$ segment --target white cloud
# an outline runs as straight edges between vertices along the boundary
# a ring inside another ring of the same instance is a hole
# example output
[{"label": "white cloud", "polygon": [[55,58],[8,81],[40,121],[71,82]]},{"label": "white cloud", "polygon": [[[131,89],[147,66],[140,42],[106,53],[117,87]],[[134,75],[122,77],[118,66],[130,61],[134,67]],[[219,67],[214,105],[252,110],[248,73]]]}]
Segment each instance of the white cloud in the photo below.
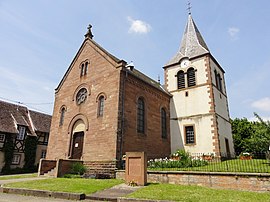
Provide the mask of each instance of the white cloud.
[{"label": "white cloud", "polygon": [[236,27],[232,27],[228,28],[228,34],[229,34],[231,38],[236,39],[237,38],[240,31],[240,29]]},{"label": "white cloud", "polygon": [[151,31],[151,26],[147,23],[143,21],[139,20],[135,20],[130,17],[128,17],[128,20],[130,23],[129,33],[134,33],[145,34]]},{"label": "white cloud", "polygon": [[255,101],[250,105],[253,107],[263,111],[270,111],[270,97],[266,97],[259,100]]}]

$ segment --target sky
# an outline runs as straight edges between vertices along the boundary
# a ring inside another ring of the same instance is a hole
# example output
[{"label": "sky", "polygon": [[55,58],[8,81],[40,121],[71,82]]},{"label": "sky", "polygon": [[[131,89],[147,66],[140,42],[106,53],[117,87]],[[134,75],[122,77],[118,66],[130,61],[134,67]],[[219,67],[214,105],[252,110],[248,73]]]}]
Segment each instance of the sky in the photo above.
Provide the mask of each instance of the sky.
[{"label": "sky", "polygon": [[[14,102],[45,113],[52,114],[54,98],[54,91],[68,68],[84,39],[88,24],[93,26],[92,31],[94,36],[94,40],[113,55],[128,62],[133,61],[136,68],[157,81],[159,75],[163,83],[163,67],[178,50],[188,17],[187,0],[75,0],[28,0],[24,1],[14,0],[0,0],[0,99],[5,101]],[[244,118],[253,119],[253,112],[257,112],[262,118],[270,120],[270,4],[269,0],[256,1],[252,0],[190,0],[192,16],[206,43],[211,53],[224,69],[228,97],[230,116],[234,118]]]}]

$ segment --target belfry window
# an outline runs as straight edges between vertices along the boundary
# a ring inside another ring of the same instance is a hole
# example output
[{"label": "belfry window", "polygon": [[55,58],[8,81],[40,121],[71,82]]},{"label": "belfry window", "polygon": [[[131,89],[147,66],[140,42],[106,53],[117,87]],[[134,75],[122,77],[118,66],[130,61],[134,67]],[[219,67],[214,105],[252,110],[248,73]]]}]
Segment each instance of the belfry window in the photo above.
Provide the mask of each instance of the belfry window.
[{"label": "belfry window", "polygon": [[167,138],[167,126],[166,121],[167,123],[166,118],[166,112],[164,108],[162,108],[161,111],[161,123],[162,135],[161,133],[162,138],[165,138],[163,139]]},{"label": "belfry window", "polygon": [[215,69],[214,73],[215,71],[215,77],[216,85],[217,89],[221,91],[222,92],[223,91],[222,88],[222,79],[220,74],[218,73],[217,72]]},{"label": "belfry window", "polygon": [[138,100],[137,109],[137,132],[140,133],[144,133],[145,131],[145,104],[143,98],[139,98]]},{"label": "belfry window", "polygon": [[103,116],[104,110],[104,101],[105,99],[103,95],[99,97],[98,102],[98,114],[97,112],[98,117],[99,117]]},{"label": "belfry window", "polygon": [[178,72],[177,75],[177,81],[178,89],[186,88],[185,87],[185,75],[184,70],[183,72],[182,70]]},{"label": "belfry window", "polygon": [[196,79],[195,72],[194,68],[189,68],[187,71],[187,77],[188,83],[188,87],[195,86],[196,84]]}]

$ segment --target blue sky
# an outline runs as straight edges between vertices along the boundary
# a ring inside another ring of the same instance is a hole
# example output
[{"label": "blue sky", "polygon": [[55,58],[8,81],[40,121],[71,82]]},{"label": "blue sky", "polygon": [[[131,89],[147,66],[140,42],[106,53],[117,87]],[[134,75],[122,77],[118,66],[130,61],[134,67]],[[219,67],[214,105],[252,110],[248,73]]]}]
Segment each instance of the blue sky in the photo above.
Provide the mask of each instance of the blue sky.
[{"label": "blue sky", "polygon": [[[159,74],[163,83],[163,71],[162,66],[175,54],[178,49],[187,20],[188,16],[186,0],[102,0],[29,0],[25,1],[5,0],[0,0],[0,99],[21,102],[33,109],[37,109],[43,112],[52,113],[54,98],[54,90],[60,81],[80,46],[84,38],[89,22],[93,25],[94,40],[115,56],[128,62],[133,61],[135,67],[156,80]],[[211,52],[226,72],[225,76],[231,117],[242,117],[253,118],[253,111],[264,117],[270,120],[270,25],[270,1],[266,0],[255,1],[251,0],[191,0],[192,8],[192,16]]]}]

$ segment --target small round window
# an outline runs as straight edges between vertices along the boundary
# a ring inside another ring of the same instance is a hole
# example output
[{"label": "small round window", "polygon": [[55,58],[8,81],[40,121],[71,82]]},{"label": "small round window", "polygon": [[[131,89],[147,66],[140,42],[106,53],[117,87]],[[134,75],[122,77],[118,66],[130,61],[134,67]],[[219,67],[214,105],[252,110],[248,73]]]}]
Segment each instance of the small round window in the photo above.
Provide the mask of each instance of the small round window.
[{"label": "small round window", "polygon": [[78,105],[79,105],[85,102],[85,101],[87,97],[87,89],[85,88],[83,88],[79,90],[76,96],[76,101]]}]

